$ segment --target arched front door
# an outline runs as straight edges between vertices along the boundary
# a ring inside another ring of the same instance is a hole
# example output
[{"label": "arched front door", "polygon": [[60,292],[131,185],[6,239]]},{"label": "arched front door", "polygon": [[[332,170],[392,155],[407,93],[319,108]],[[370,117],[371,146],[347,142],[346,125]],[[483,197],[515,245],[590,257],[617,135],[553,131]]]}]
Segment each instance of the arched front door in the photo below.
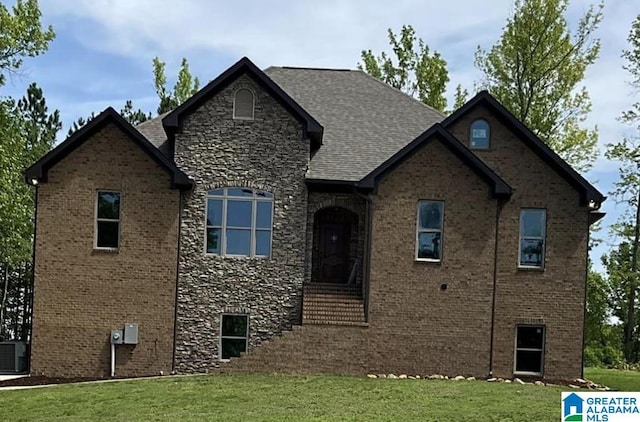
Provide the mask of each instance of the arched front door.
[{"label": "arched front door", "polygon": [[314,221],[314,248],[312,281],[327,283],[347,283],[350,276],[352,237],[357,235],[357,215],[343,208],[335,207],[321,210],[316,213]]}]

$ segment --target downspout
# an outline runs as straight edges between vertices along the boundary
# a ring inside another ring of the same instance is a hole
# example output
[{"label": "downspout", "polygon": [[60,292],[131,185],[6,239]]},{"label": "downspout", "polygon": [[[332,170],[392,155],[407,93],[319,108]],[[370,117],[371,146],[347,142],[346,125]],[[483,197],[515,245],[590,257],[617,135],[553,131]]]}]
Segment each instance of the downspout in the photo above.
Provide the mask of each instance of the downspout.
[{"label": "downspout", "polygon": [[181,225],[183,206],[183,192],[180,190],[178,222],[177,245],[176,274],[174,306],[174,316],[173,339],[171,374],[176,374],[176,357],[177,335],[178,306],[178,300],[179,296],[178,292],[179,286],[180,262]]},{"label": "downspout", "polygon": [[491,324],[490,330],[489,371],[489,377],[493,377],[493,363],[494,347],[495,325],[496,297],[497,299],[497,279],[498,257],[499,222],[501,213],[504,203],[498,200],[496,207],[495,226],[494,249],[493,281],[492,292]]},{"label": "downspout", "polygon": [[29,301],[30,303],[29,310],[30,312],[29,323],[26,340],[28,340],[29,348],[29,357],[27,365],[27,369],[28,373],[31,373],[32,344],[33,340],[33,322],[34,308],[35,282],[36,240],[37,226],[38,204],[39,189],[38,184],[35,184],[35,198],[34,205],[35,203],[34,220],[33,242],[32,249],[32,259],[30,295]]},{"label": "downspout", "polygon": [[365,321],[367,324],[369,320],[369,301],[370,279],[370,267],[372,236],[372,200],[370,195],[365,195],[356,191],[354,192],[366,201],[366,217],[365,215],[366,222],[363,267],[363,294]]},{"label": "downspout", "polygon": [[[584,288],[583,311],[583,323],[582,342],[581,365],[581,373],[580,378],[584,380],[584,369],[586,338],[586,328],[587,306],[587,296],[589,269],[589,251],[590,229],[589,218],[587,218],[587,236],[586,258],[585,275]],[[587,213],[587,217],[590,215]]]}]

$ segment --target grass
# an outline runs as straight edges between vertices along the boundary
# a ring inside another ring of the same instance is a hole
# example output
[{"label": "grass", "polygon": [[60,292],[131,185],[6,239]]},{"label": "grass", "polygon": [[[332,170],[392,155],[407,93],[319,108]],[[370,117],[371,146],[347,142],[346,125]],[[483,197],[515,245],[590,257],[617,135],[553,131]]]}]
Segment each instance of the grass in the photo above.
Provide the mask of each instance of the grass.
[{"label": "grass", "polygon": [[[243,421],[247,420],[284,421],[368,420],[393,421],[556,421],[560,412],[560,392],[567,388],[468,381],[442,381],[371,379],[354,377],[263,375],[204,375],[93,384],[65,385],[28,390],[0,391],[0,421],[175,421]],[[608,384],[615,389],[640,390],[640,373],[599,369],[588,369],[585,375],[596,382]]]},{"label": "grass", "polygon": [[640,372],[636,371],[606,369],[600,368],[585,368],[585,377],[590,380],[600,384],[604,384],[614,390],[625,391],[640,391]]}]

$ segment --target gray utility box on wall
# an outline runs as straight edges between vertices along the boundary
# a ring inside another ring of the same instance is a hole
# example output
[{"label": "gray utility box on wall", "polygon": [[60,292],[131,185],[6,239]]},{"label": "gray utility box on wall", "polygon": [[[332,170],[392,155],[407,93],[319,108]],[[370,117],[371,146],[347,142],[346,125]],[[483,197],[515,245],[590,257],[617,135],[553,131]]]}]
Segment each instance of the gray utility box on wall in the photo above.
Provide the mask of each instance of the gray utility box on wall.
[{"label": "gray utility box on wall", "polygon": [[124,330],[124,343],[127,344],[138,344],[138,324],[126,324]]}]

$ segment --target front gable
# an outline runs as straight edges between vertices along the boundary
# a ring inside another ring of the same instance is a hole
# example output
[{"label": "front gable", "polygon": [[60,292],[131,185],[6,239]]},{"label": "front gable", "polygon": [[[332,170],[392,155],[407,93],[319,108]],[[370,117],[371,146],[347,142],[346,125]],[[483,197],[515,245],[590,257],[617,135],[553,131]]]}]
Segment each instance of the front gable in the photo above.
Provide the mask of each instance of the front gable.
[{"label": "front gable", "polygon": [[[263,72],[252,63],[248,58],[244,57],[204,87],[197,93],[162,119],[163,125],[168,137],[172,139],[176,133],[181,131],[184,120],[204,104],[226,88],[243,75],[249,78],[269,94],[303,126],[303,137],[312,140],[312,150],[317,148],[322,142],[323,127],[305,110]],[[238,118],[234,107],[233,112],[234,118]]]},{"label": "front gable", "polygon": [[[479,120],[490,120],[495,119],[515,136],[524,146],[535,154],[544,164],[550,168],[570,185],[579,194],[581,205],[588,206],[593,209],[598,209],[606,198],[593,186],[512,114],[492,96],[486,91],[482,91],[443,121],[442,126],[462,140],[470,141],[470,129],[472,122]],[[473,150],[478,155],[484,160],[492,155],[492,148],[490,144],[487,149]],[[490,136],[497,141],[501,133],[490,126]],[[510,175],[501,174],[509,179]],[[499,169],[493,168],[500,173]]]},{"label": "front gable", "polygon": [[171,174],[171,187],[183,190],[192,188],[192,182],[187,175],[183,172],[112,108],[109,107],[44,156],[25,171],[25,179],[27,183],[35,185],[40,182],[46,182],[49,170],[82,145],[89,141],[92,137],[110,124],[115,125],[122,133],[155,162]]}]

